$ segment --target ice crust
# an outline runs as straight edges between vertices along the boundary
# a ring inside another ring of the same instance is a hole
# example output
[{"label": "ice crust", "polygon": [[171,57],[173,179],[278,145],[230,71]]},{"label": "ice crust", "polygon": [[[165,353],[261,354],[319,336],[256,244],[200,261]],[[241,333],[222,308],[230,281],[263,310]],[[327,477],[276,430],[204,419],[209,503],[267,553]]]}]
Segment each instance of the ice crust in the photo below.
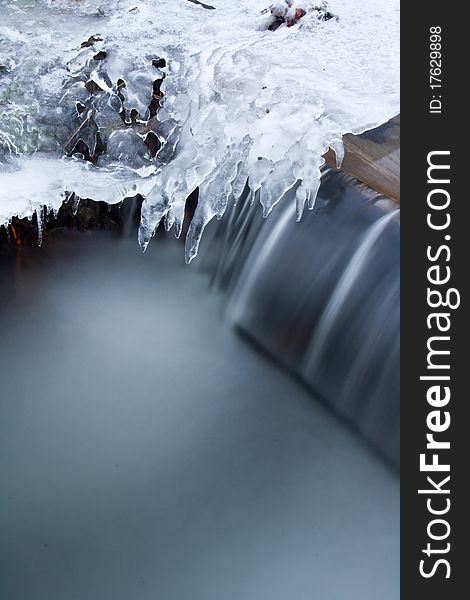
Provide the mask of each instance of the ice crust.
[{"label": "ice crust", "polygon": [[[399,0],[331,0],[325,5],[307,0],[295,3],[307,12],[294,26],[266,30],[271,14],[269,0],[209,0],[210,10],[187,0],[86,1],[64,0],[10,0],[0,2],[0,224],[7,224],[14,216],[27,217],[58,209],[68,193],[113,203],[138,193],[145,197],[138,239],[144,250],[161,220],[180,235],[187,197],[199,187],[199,202],[187,236],[186,260],[195,257],[202,232],[211,218],[222,216],[229,202],[236,201],[247,184],[266,216],[289,189],[296,187],[297,219],[306,205],[313,209],[325,150],[331,147],[341,162],[343,134],[360,133],[381,124],[399,112]],[[152,152],[145,141],[151,132],[159,149]],[[322,21],[318,7],[337,17]],[[83,147],[94,156],[92,165],[80,151]],[[153,82],[162,80],[156,92]]]}]

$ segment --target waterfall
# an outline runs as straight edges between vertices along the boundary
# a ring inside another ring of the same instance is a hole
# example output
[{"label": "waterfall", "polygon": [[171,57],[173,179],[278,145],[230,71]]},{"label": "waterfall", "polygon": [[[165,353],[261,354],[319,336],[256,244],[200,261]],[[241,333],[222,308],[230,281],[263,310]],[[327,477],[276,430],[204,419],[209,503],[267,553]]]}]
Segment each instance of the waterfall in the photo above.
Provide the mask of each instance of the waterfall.
[{"label": "waterfall", "polygon": [[337,285],[313,335],[311,348],[307,350],[306,357],[302,369],[308,372],[316,372],[324,356],[324,350],[326,342],[336,322],[338,315],[343,308],[353,287],[357,281],[360,274],[367,265],[372,248],[392,219],[398,214],[399,209],[383,216],[369,228],[358,248],[352,257]]},{"label": "waterfall", "polygon": [[[341,172],[325,170],[316,209],[296,224],[295,204],[287,197],[264,222],[254,206],[238,208],[243,215],[242,234],[235,218],[230,214],[217,225],[217,234],[202,253],[201,262],[208,261],[216,271],[218,284],[229,294],[227,313],[236,328],[308,385],[316,394],[346,419],[383,454],[396,464],[398,460],[399,406],[399,211],[387,205],[383,197]],[[232,247],[230,241],[237,239],[236,258],[228,260]],[[212,265],[214,256],[218,257],[216,266]]]}]

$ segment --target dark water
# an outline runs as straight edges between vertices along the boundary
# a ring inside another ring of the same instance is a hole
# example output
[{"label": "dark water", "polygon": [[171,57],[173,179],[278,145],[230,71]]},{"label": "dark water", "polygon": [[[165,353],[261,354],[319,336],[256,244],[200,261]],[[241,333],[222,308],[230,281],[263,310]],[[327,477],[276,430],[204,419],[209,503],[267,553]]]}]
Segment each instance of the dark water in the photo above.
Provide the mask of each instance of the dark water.
[{"label": "dark water", "polygon": [[0,598],[15,600],[386,600],[398,598],[398,481],[365,444],[291,378],[245,343],[222,317],[224,299],[208,290],[208,277],[183,263],[183,248],[171,242],[153,243],[142,256],[134,239],[122,240],[101,233],[48,240],[42,249],[34,249],[2,264],[0,311],[2,385],[0,411]]}]

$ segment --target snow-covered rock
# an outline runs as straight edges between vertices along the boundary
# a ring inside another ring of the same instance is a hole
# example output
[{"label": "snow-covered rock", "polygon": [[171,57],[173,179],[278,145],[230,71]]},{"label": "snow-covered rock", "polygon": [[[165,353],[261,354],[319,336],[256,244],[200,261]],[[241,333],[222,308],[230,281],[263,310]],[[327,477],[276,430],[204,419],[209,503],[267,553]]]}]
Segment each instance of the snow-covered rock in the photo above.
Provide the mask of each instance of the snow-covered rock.
[{"label": "snow-covered rock", "polygon": [[[0,223],[6,223],[15,215],[30,216],[44,206],[54,209],[61,204],[65,190],[113,203],[138,192],[145,196],[139,238],[144,249],[162,218],[179,235],[187,196],[199,187],[199,203],[188,235],[186,259],[194,257],[205,225],[214,217],[221,217],[229,202],[235,199],[247,183],[267,215],[288,189],[296,186],[298,219],[305,204],[313,208],[324,152],[331,146],[341,157],[343,133],[360,133],[385,121],[399,112],[399,0],[331,0],[325,10],[338,18],[319,19],[320,5],[313,2],[278,1],[271,8],[267,0],[211,0],[212,11],[187,0],[98,1],[42,0],[27,4],[17,1],[0,3]],[[280,14],[287,25],[270,32],[260,24]]]}]

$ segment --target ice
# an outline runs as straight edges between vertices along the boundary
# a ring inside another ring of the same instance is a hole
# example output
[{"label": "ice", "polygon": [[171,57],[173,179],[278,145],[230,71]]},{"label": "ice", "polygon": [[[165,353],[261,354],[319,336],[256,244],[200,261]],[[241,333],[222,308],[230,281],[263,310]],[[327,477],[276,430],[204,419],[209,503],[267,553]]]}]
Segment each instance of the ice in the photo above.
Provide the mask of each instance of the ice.
[{"label": "ice", "polygon": [[12,164],[13,168],[1,175],[0,223],[8,223],[14,215],[23,218],[30,218],[45,206],[50,210],[58,210],[63,202],[74,191],[76,198],[87,198],[112,204],[120,202],[125,198],[134,196],[138,193],[147,196],[153,184],[151,178],[142,178],[136,179],[126,171],[115,171],[100,169],[87,162],[70,158],[60,160],[35,156],[19,159]]},{"label": "ice", "polygon": [[[0,2],[0,224],[7,224],[14,216],[31,217],[59,207],[66,193],[114,203],[138,192],[145,197],[138,240],[145,249],[160,222],[180,236],[188,196],[198,188],[200,196],[186,244],[186,260],[194,258],[205,225],[235,203],[247,184],[267,216],[290,188],[296,188],[296,219],[300,218],[305,206],[314,207],[324,153],[332,147],[339,167],[343,156],[342,137],[345,133],[360,133],[379,125],[399,112],[399,0],[332,0],[326,3],[310,1],[214,0],[207,6],[186,0],[137,0],[133,5],[123,1],[15,0]],[[268,29],[272,19],[278,19],[275,30]]]}]

